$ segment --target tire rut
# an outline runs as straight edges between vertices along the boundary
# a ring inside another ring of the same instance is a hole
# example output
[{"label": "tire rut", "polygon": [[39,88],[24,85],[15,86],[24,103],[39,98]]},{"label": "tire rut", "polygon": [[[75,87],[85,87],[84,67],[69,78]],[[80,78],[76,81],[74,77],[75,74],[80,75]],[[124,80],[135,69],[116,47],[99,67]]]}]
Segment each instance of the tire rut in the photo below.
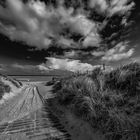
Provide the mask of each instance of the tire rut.
[{"label": "tire rut", "polygon": [[[42,108],[39,109],[35,111],[31,112],[27,115],[23,117],[20,119],[15,120],[11,122],[7,122],[1,125],[0,126],[0,137],[3,135],[9,136],[9,139],[5,139],[7,140],[10,140],[10,135],[11,136],[15,134],[17,134],[24,133],[28,139],[35,140],[71,140],[71,136],[60,122],[58,117],[54,115],[50,108],[49,109],[48,101],[49,103],[49,99],[43,99],[43,98],[39,92],[38,88],[37,86],[33,86],[27,90],[30,92],[27,94],[33,94],[33,96],[31,100],[31,106],[32,106],[36,103],[38,107],[40,104],[39,100],[40,101],[42,102]],[[28,95],[23,99],[28,100],[29,96]],[[22,107],[24,106],[26,101],[24,102],[25,101],[21,102],[24,104]],[[34,96],[38,95],[38,98]],[[40,100],[37,99],[40,98]],[[3,138],[2,140],[4,140]]]}]

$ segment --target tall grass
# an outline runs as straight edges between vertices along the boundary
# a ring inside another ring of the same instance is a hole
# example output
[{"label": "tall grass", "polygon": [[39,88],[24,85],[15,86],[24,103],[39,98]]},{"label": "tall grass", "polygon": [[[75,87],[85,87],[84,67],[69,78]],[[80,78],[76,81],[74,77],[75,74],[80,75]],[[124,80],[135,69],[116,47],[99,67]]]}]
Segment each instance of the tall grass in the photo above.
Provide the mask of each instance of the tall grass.
[{"label": "tall grass", "polygon": [[132,63],[120,67],[116,69],[109,72],[104,72],[98,68],[98,69],[94,70],[90,75],[85,74],[85,75],[72,76],[66,79],[62,79],[59,83],[54,86],[54,90],[57,94],[57,97],[60,104],[65,106],[69,109],[76,115],[89,123],[94,129],[94,130],[102,132],[107,140],[140,140],[140,63]]},{"label": "tall grass", "polygon": [[[0,80],[0,100],[2,98],[5,93],[9,93],[11,90],[10,83],[9,85],[4,83],[1,79]],[[22,85],[23,84],[15,79],[11,79],[11,78],[4,75],[0,74],[0,77],[1,78],[4,80],[11,82],[15,87],[20,88]]]},{"label": "tall grass", "polygon": [[1,81],[0,82],[0,100],[2,98],[5,93],[9,93],[11,90],[10,86],[6,85]]}]

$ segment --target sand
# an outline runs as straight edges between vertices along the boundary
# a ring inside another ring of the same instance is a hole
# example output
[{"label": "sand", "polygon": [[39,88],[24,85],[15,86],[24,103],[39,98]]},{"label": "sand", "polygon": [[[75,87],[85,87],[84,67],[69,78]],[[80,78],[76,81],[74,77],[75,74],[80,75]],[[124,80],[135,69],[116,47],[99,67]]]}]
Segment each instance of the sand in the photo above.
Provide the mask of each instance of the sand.
[{"label": "sand", "polygon": [[1,110],[0,117],[0,140],[25,140],[29,139],[34,140],[44,140],[42,139],[49,140],[66,140],[70,139],[71,136],[60,122],[58,117],[53,114],[50,110],[48,103],[50,98],[53,98],[50,93],[52,93],[50,91],[51,87],[43,87],[40,85],[36,86],[38,85],[30,84],[31,85],[26,85],[22,91],[16,96],[14,96],[5,102],[4,104],[0,105],[0,112]]},{"label": "sand", "polygon": [[[43,86],[42,84],[38,83],[29,83],[25,85],[25,86],[20,93],[19,93],[8,100],[2,105],[0,105],[0,112],[1,110],[0,119],[0,140],[12,140],[12,138],[18,140],[22,140],[21,137],[25,140],[26,140],[26,137],[31,139],[34,140],[40,140],[41,138],[45,138],[49,140],[53,138],[55,139],[59,138],[59,140],[103,140],[103,136],[99,133],[95,132],[88,123],[78,118],[69,110],[65,107],[58,104],[54,94],[51,91],[52,87],[50,86]],[[8,137],[7,134],[11,134]]]}]

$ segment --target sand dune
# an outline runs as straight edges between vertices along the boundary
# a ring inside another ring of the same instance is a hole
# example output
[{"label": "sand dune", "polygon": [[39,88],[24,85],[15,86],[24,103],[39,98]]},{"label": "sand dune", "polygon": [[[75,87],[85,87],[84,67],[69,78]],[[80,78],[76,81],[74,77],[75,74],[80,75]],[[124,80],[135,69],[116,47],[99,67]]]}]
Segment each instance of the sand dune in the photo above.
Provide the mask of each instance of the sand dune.
[{"label": "sand dune", "polygon": [[29,140],[27,139],[36,140],[40,140],[44,139],[45,140],[103,140],[103,138],[101,138],[100,134],[96,133],[94,135],[92,128],[85,122],[77,118],[68,110],[67,110],[61,106],[58,105],[55,99],[55,95],[51,92],[52,87],[46,86],[40,85],[42,84],[38,84],[30,83],[32,84],[25,85],[22,89],[17,95],[12,98],[11,98],[1,105],[0,106],[0,140],[16,140],[14,139],[21,140]]}]

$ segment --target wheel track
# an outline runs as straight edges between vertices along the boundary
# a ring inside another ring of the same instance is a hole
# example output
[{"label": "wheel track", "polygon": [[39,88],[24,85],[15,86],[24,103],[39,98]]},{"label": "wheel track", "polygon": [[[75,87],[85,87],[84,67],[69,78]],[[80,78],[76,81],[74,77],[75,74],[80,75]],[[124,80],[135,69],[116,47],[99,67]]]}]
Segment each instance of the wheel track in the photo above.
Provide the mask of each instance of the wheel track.
[{"label": "wheel track", "polygon": [[[70,140],[71,138],[70,134],[65,129],[63,125],[62,126],[59,120],[53,113],[50,109],[48,104],[48,100],[50,99],[44,100],[40,93],[37,86],[33,86],[30,88],[28,88],[29,92],[31,92],[27,94],[33,94],[34,95],[31,101],[31,103],[33,106],[35,101],[37,103],[35,104],[40,104],[35,96],[37,93],[43,104],[43,107],[39,110],[32,112],[28,115],[20,119],[18,119],[12,122],[7,122],[1,125],[0,126],[0,135],[9,135],[9,139],[5,139],[8,140],[10,140],[10,136],[14,134],[24,133],[29,138],[27,139],[36,140]],[[28,97],[28,95],[24,98],[27,99]]]}]

